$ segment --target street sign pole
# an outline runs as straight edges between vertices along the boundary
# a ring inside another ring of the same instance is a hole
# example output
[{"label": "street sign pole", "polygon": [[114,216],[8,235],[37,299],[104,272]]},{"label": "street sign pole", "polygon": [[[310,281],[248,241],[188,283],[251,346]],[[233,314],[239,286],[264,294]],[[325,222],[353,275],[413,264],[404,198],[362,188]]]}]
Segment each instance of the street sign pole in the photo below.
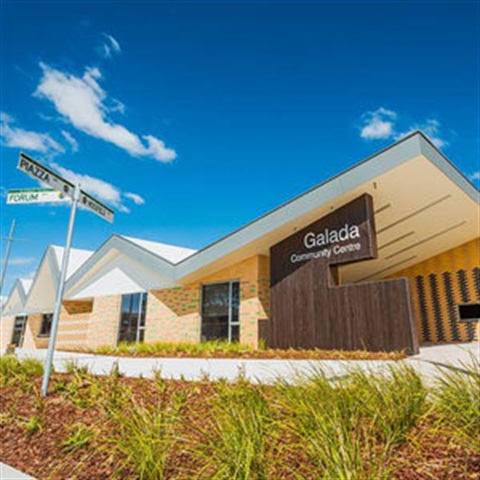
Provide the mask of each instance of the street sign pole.
[{"label": "street sign pole", "polygon": [[14,234],[15,226],[16,222],[13,218],[12,222],[9,235],[7,239],[7,245],[5,253],[4,262],[1,275],[0,284],[0,299],[2,293],[4,281],[8,264],[12,241],[15,239],[13,238]]},{"label": "street sign pole", "polygon": [[70,217],[63,257],[59,281],[57,289],[56,299],[50,337],[45,365],[45,369],[41,389],[41,394],[43,397],[47,396],[55,348],[56,338],[60,316],[66,276],[72,239],[78,202],[80,197],[80,186],[76,183],[73,195]]}]

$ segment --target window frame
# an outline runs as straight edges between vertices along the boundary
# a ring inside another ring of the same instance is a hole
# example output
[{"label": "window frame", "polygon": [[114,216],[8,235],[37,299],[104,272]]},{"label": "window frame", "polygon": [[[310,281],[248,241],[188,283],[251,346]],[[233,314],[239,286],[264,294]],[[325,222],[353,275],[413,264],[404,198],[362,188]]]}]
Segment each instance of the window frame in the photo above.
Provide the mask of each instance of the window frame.
[{"label": "window frame", "polygon": [[[40,328],[40,330],[37,336],[47,338],[51,336],[51,331],[53,319],[53,313],[45,313],[43,314],[42,315],[42,320]],[[47,316],[50,316],[50,325],[47,333],[43,332],[46,319]]]},{"label": "window frame", "polygon": [[[13,323],[11,339],[10,344],[14,344],[17,348],[23,348],[23,346],[25,335],[26,328],[28,320],[28,315],[16,315],[14,318],[14,323]],[[16,331],[15,330],[17,319],[22,319],[23,321],[22,329],[20,330],[19,339],[18,343],[15,343],[14,340]]]},{"label": "window frame", "polygon": [[[231,279],[205,283],[200,284],[200,323],[199,340],[201,344],[205,340],[202,340],[203,320],[204,294],[204,287],[215,285],[222,285],[227,284],[229,285],[228,302],[228,337],[225,339],[232,344],[232,327],[238,327],[239,331],[238,340],[233,340],[240,342],[240,323],[241,314],[240,316],[241,294],[241,283],[240,279]],[[232,296],[233,290],[233,284],[238,284],[238,321],[232,321],[233,313]]]},{"label": "window frame", "polygon": [[[148,290],[143,292],[138,292],[122,294],[120,302],[119,317],[117,332],[117,338],[116,343],[117,347],[121,342],[127,341],[125,340],[121,340],[122,322],[122,318],[124,313],[123,308],[124,297],[132,297],[135,295],[140,295],[137,316],[135,336],[135,340],[129,343],[143,343],[144,339],[147,322],[147,318],[146,317],[147,313],[148,297]],[[133,300],[134,299],[130,298],[129,311],[128,315],[132,315]],[[144,325],[141,324],[142,315],[144,315]],[[141,334],[143,331],[143,337],[140,341]]]}]

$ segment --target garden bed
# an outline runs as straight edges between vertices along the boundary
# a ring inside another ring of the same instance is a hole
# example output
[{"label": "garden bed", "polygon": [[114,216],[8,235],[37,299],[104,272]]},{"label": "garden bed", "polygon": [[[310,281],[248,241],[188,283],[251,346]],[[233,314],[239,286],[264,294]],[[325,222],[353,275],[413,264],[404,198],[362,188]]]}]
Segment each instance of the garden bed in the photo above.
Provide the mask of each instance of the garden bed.
[{"label": "garden bed", "polygon": [[235,382],[191,382],[164,380],[158,375],[153,379],[122,378],[117,369],[107,376],[95,376],[72,366],[70,373],[53,375],[50,387],[51,394],[45,399],[39,397],[41,365],[31,360],[22,363],[3,357],[0,361],[0,460],[39,479],[186,479],[324,479],[352,478],[364,480],[392,479],[413,480],[449,479],[470,480],[480,478],[479,392],[478,367],[469,375],[454,373],[443,379],[443,385],[428,391],[414,371],[404,366],[393,367],[388,376],[373,376],[360,372],[333,385],[319,372],[307,383],[289,385],[279,382],[272,386],[250,384],[241,377]]},{"label": "garden bed", "polygon": [[350,351],[344,350],[298,349],[270,349],[261,345],[256,349],[250,346],[237,343],[231,343],[220,341],[197,343],[173,343],[163,342],[130,344],[124,343],[114,347],[106,346],[95,348],[62,349],[63,351],[125,357],[188,358],[229,358],[252,359],[276,359],[299,360],[398,360],[406,358],[405,353],[400,351],[386,352],[373,352],[365,350]]}]

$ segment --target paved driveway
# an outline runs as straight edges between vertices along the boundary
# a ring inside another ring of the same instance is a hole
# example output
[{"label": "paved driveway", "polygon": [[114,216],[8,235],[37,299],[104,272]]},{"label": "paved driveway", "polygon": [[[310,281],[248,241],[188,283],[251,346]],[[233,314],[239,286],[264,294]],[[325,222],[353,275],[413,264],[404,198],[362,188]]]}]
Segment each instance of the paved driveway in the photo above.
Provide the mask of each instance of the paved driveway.
[{"label": "paved driveway", "polygon": [[[121,372],[127,376],[134,377],[142,376],[147,377],[153,376],[155,370],[159,370],[164,378],[197,380],[207,376],[211,379],[223,378],[233,380],[241,373],[254,382],[270,382],[279,377],[290,380],[318,369],[324,370],[329,377],[341,376],[347,373],[353,366],[371,371],[378,371],[395,362],[385,361],[281,360],[219,359],[153,358],[132,358],[96,355],[79,353],[56,352],[54,362],[56,371],[64,371],[66,362],[74,360],[78,366],[87,366],[90,372],[97,374],[108,374],[117,362]],[[478,347],[475,343],[426,346],[422,348],[419,355],[408,358],[404,362],[413,366],[429,381],[443,368],[459,368],[472,362],[475,355],[478,360]],[[44,360],[47,350],[18,350],[19,357],[32,357]]]}]

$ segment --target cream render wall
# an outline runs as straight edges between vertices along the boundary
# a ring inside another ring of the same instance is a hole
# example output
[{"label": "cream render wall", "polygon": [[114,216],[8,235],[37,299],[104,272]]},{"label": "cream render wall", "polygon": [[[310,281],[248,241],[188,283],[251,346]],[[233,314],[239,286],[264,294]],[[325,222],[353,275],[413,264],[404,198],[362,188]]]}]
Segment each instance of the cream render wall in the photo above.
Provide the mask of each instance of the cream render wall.
[{"label": "cream render wall", "polygon": [[4,352],[11,341],[15,316],[2,316],[0,323],[0,353]]}]

